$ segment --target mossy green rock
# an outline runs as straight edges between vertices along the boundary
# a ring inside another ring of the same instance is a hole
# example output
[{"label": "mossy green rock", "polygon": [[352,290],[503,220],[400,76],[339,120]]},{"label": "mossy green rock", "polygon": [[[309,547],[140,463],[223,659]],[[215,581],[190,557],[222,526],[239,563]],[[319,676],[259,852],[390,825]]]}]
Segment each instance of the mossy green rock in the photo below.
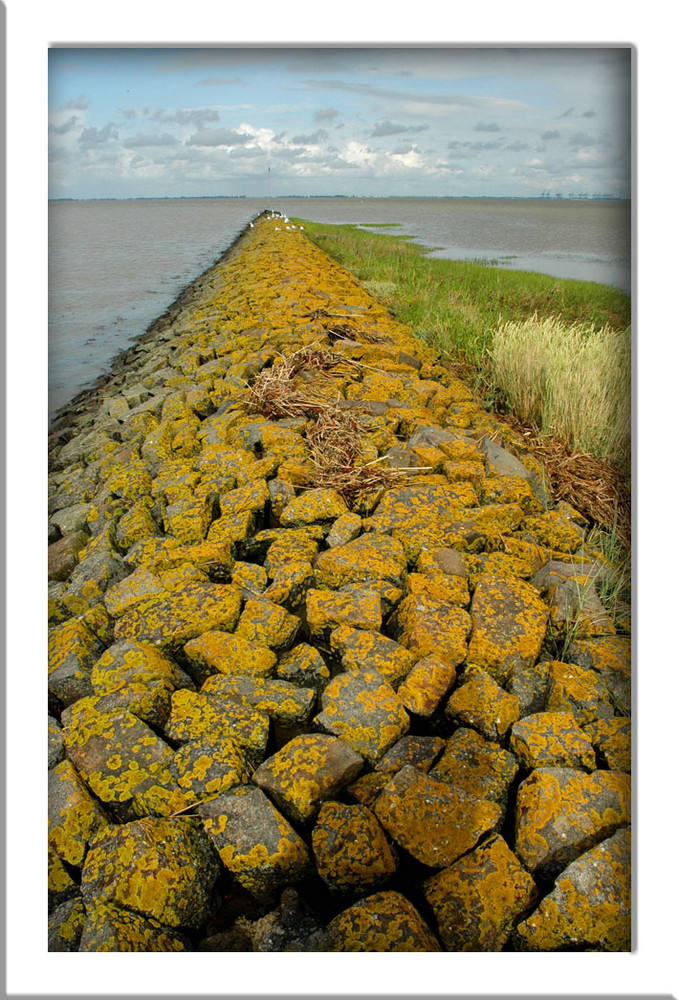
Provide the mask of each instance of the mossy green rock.
[{"label": "mossy green rock", "polygon": [[147,817],[130,823],[102,829],[91,845],[83,868],[82,893],[87,907],[109,902],[173,928],[197,928],[207,917],[213,887],[220,871],[219,863],[202,829],[194,818],[163,819]]}]

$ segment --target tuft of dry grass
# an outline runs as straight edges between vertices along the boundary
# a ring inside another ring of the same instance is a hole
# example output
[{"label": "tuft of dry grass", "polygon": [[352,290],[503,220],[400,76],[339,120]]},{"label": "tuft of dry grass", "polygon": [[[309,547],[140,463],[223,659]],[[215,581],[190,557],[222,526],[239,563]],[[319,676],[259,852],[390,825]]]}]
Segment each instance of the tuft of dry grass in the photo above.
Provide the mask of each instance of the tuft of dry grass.
[{"label": "tuft of dry grass", "polygon": [[361,456],[361,426],[356,414],[341,407],[329,405],[317,413],[315,421],[306,434],[310,450],[310,459],[315,469],[314,486],[336,489],[349,505],[359,496],[382,486],[392,486],[405,482],[408,472],[417,471],[397,469],[381,466],[376,462],[356,465]]},{"label": "tuft of dry grass", "polygon": [[[313,416],[319,409],[328,405],[327,394],[323,393],[329,373],[350,362],[330,350],[322,350],[306,346],[293,354],[280,357],[272,367],[261,370],[249,387],[245,400],[246,406],[268,417],[282,417]],[[301,386],[295,382],[295,377],[302,372],[312,372],[316,377],[316,385],[306,382]]]}]

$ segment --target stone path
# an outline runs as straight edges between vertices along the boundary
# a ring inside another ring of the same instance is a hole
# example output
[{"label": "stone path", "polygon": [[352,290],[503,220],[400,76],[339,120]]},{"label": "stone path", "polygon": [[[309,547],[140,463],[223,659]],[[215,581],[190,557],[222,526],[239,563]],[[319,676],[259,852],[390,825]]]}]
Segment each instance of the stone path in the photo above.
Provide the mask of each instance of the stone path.
[{"label": "stone path", "polygon": [[218,264],[204,274],[99,385],[57,422],[50,437],[49,522],[49,948],[56,951],[371,951],[626,950],[630,949],[630,638],[617,635],[597,596],[606,562],[585,543],[586,521],[568,504],[550,505],[538,466],[520,438],[486,411],[437,356],[289,222],[262,215]]}]

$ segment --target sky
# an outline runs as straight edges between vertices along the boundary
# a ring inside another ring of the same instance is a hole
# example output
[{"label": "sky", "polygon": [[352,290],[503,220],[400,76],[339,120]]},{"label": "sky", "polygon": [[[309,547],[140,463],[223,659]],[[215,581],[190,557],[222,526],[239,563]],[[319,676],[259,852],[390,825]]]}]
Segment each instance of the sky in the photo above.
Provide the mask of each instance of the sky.
[{"label": "sky", "polygon": [[296,195],[520,197],[598,195],[629,197],[631,186],[631,49],[624,47],[404,48],[388,47],[51,48],[49,52],[49,193],[51,198],[109,198],[223,196],[279,197]]}]

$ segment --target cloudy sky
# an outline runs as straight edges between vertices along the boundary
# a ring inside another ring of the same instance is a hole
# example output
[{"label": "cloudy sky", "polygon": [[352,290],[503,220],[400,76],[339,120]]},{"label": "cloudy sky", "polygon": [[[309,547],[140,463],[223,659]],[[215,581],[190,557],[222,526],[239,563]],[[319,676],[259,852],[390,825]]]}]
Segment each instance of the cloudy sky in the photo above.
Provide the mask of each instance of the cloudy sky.
[{"label": "cloudy sky", "polygon": [[543,193],[630,195],[630,56],[628,48],[439,48],[240,47],[236,48],[51,48],[49,55],[49,169],[51,198],[308,195],[537,196]]}]

